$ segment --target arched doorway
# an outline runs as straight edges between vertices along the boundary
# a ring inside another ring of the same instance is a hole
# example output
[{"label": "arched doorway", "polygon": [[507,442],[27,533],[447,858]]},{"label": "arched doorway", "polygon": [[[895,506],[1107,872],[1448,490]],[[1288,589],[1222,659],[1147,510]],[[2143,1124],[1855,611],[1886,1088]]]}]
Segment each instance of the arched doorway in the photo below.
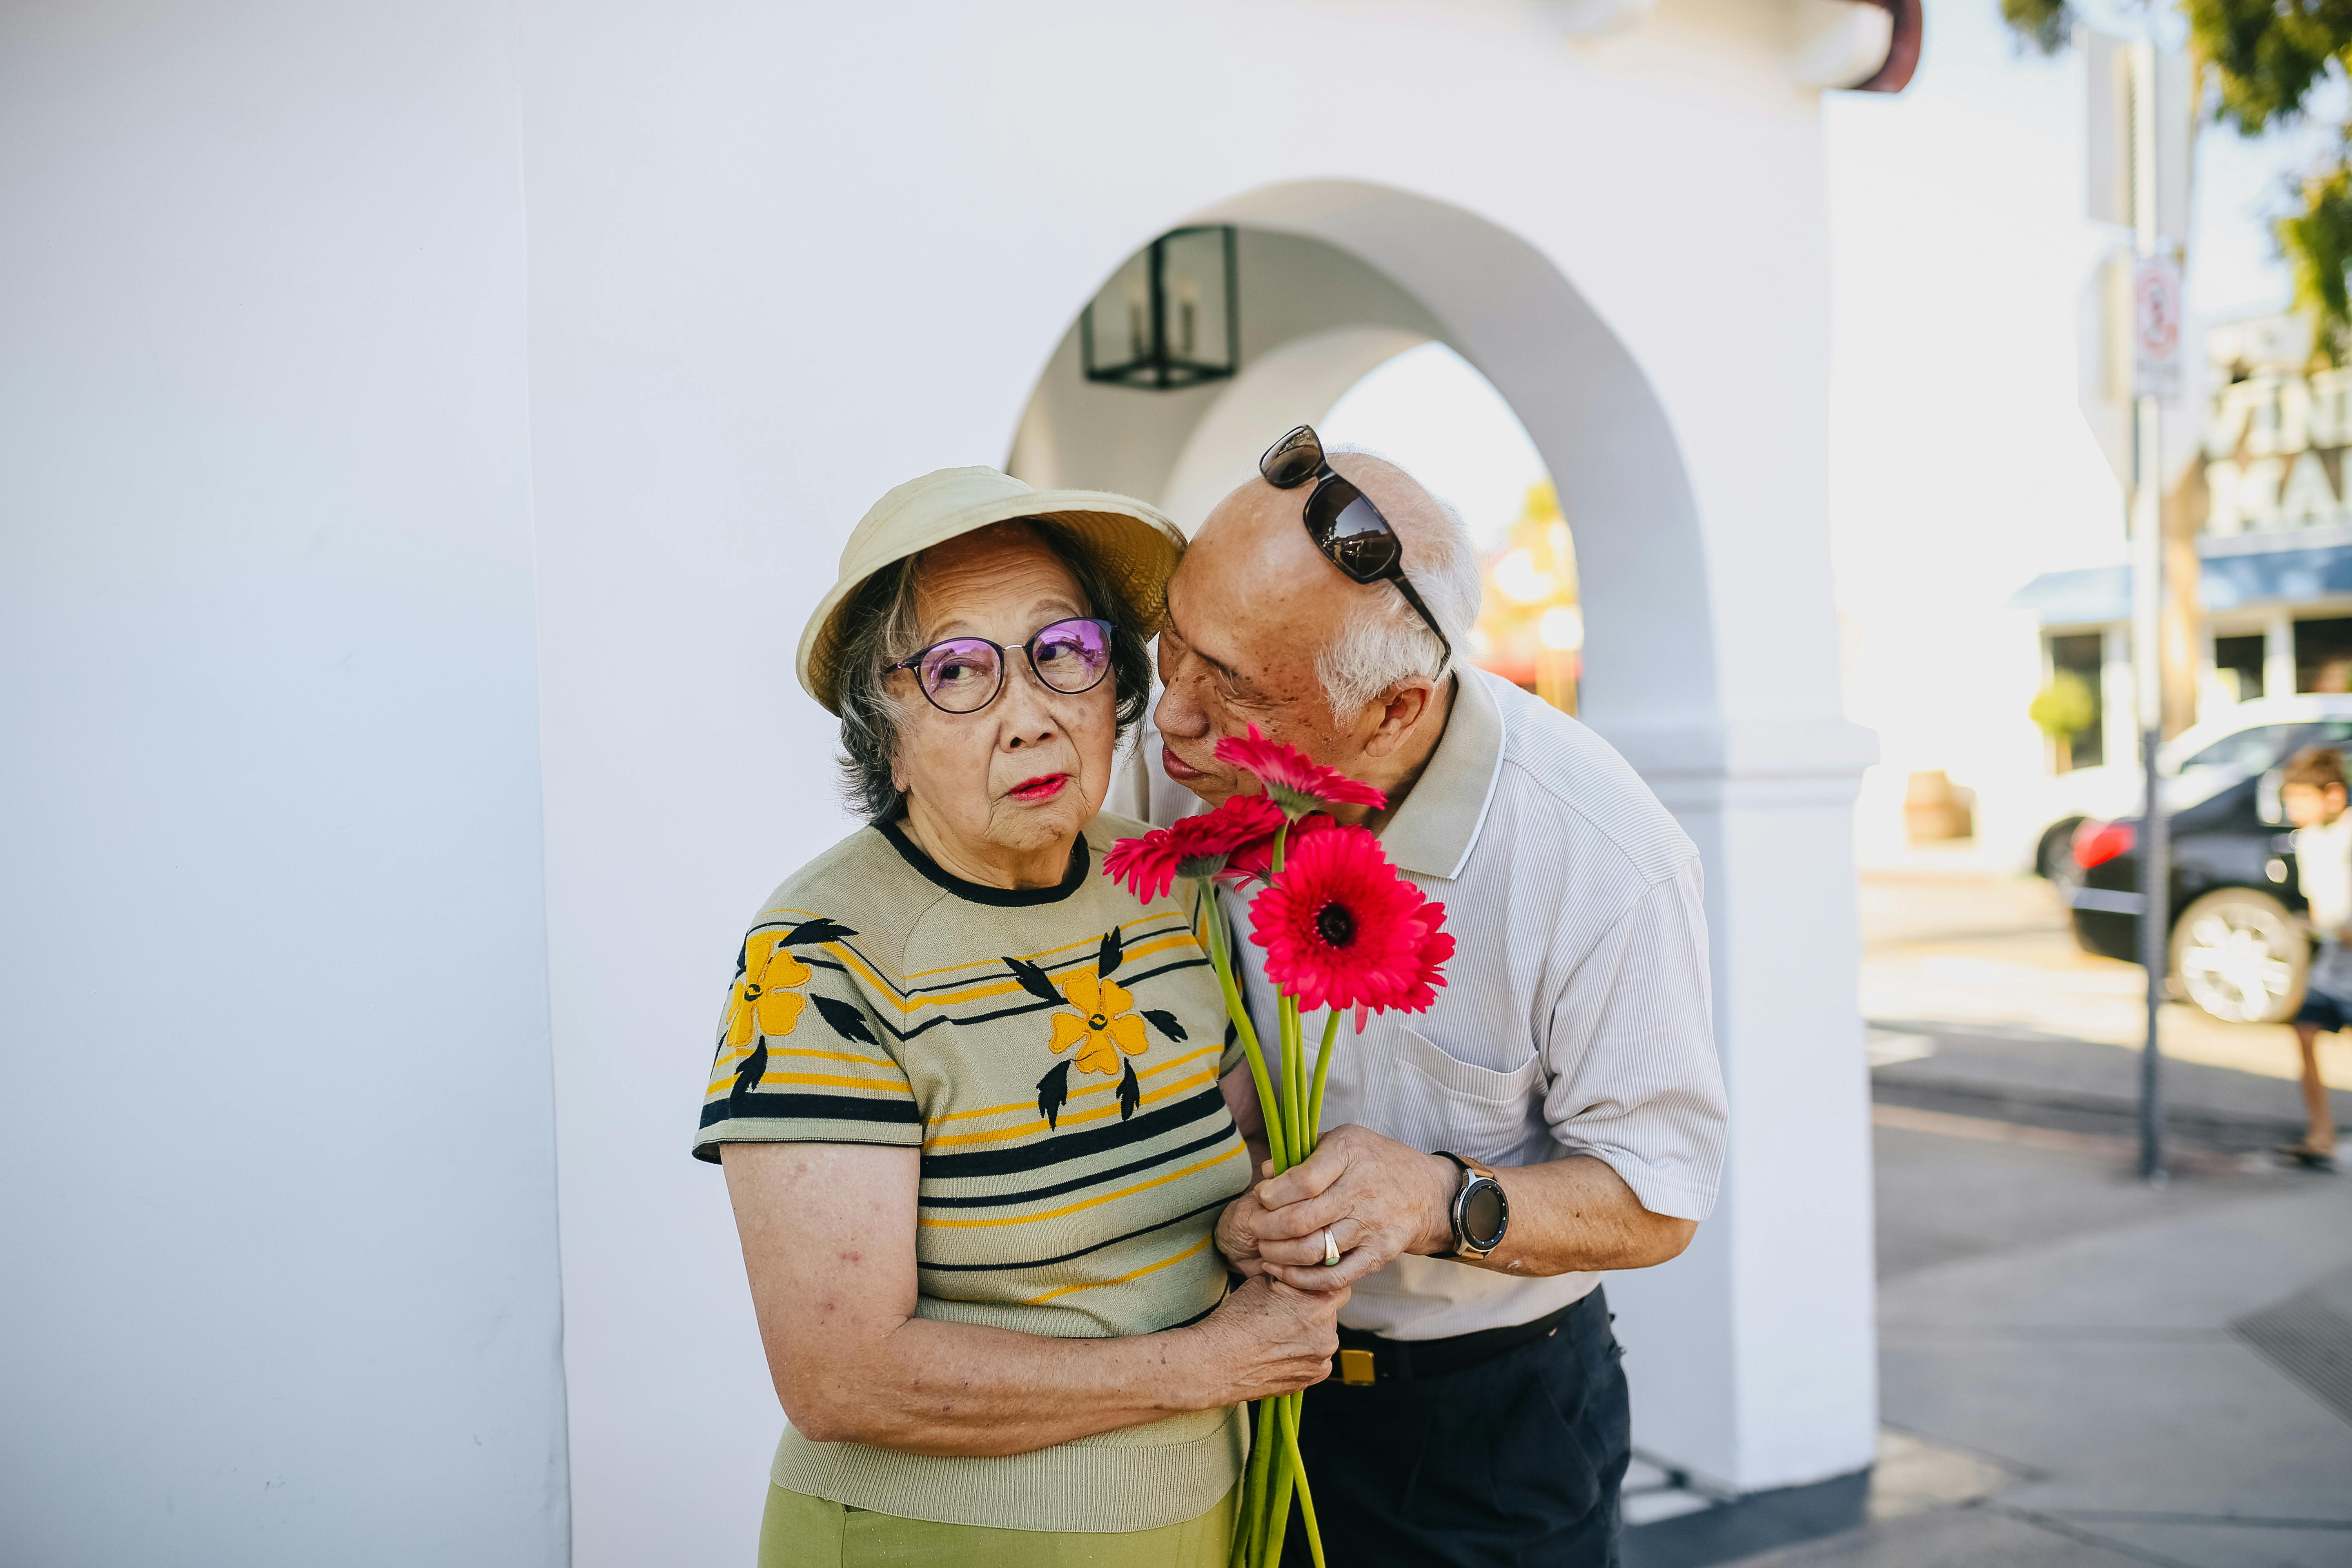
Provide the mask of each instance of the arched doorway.
[{"label": "arched doorway", "polygon": [[1238,226],[1242,369],[1234,378],[1172,392],[1142,391],[1087,382],[1075,319],[1041,375],[1013,442],[1007,468],[1033,483],[1114,489],[1152,500],[1190,530],[1225,492],[1246,479],[1272,434],[1319,418],[1373,367],[1422,342],[1443,342],[1479,370],[1510,405],[1544,458],[1572,533],[1588,606],[1582,637],[1588,697],[1581,716],[1617,742],[1665,795],[1680,761],[1706,752],[1719,725],[1709,579],[1688,479],[1663,410],[1644,374],[1568,279],[1522,239],[1463,209],[1399,191],[1342,181],[1267,187],[1188,218]]},{"label": "arched doorway", "polygon": [[1507,400],[1549,468],[1573,538],[1583,605],[1583,718],[1638,769],[1698,845],[1706,868],[1717,1037],[1735,1112],[1734,1144],[1715,1216],[1675,1263],[1610,1279],[1633,1380],[1636,1444],[1719,1489],[1738,1492],[1850,1477],[1870,1462],[1876,1436],[1867,1092],[1854,982],[1851,800],[1868,739],[1813,711],[1835,699],[1796,684],[1768,692],[1722,662],[1718,626],[1805,646],[1804,597],[1789,598],[1814,544],[1801,517],[1769,542],[1798,563],[1779,581],[1718,590],[1715,560],[1727,546],[1702,527],[1692,475],[1658,391],[1630,350],[1551,258],[1509,230],[1461,207],[1383,186],[1323,180],[1268,187],[1190,214],[1185,223],[1236,226],[1242,354],[1234,378],[1167,393],[1088,384],[1074,325],[1035,383],[1008,465],[1034,483],[1111,488],[1153,500],[1188,528],[1251,472],[1265,442],[1295,423],[1318,421],[1367,371],[1418,343],[1444,342]]}]

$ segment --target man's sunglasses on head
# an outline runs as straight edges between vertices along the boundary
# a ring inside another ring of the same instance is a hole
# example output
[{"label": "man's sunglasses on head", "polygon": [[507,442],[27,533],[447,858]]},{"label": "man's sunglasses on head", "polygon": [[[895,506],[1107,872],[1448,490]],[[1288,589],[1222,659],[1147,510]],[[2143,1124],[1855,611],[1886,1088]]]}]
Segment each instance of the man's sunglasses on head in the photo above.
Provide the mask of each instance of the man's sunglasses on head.
[{"label": "man's sunglasses on head", "polygon": [[1330,467],[1316,431],[1301,425],[1275,443],[1261,458],[1260,473],[1273,488],[1286,490],[1315,481],[1303,510],[1304,525],[1318,550],[1349,579],[1360,584],[1391,581],[1440,641],[1448,665],[1454,655],[1449,639],[1403,573],[1402,542],[1388,521],[1358,488]]}]

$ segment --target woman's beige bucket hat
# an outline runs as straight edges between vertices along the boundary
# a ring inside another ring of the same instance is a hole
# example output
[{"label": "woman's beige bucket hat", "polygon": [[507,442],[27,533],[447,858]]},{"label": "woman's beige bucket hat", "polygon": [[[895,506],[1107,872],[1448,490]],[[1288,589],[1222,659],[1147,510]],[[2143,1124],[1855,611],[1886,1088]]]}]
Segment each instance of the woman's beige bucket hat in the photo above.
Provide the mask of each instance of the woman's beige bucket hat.
[{"label": "woman's beige bucket hat", "polygon": [[1068,529],[1086,546],[1097,567],[1139,616],[1137,631],[1147,638],[1156,633],[1165,612],[1165,586],[1185,546],[1184,534],[1169,518],[1142,502],[1113,493],[1080,490],[1040,490],[989,467],[940,469],[894,488],[870,509],[852,531],[840,557],[837,581],[812,614],[800,641],[796,668],[802,686],[827,710],[836,713],[843,611],[857,588],[877,571],[949,540],[994,523],[1032,517],[1049,519]]}]

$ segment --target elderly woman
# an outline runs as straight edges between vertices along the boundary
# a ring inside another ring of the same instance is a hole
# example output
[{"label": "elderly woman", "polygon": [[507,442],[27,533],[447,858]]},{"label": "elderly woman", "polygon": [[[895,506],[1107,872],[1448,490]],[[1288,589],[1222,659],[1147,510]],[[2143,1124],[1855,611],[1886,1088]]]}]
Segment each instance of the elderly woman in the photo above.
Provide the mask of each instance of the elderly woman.
[{"label": "elderly woman", "polygon": [[992,469],[939,471],[892,491],[860,523],[799,648],[802,684],[841,720],[851,797],[872,820],[787,879],[754,920],[739,952],[695,1152],[724,1165],[772,1380],[790,1421],[772,1464],[761,1564],[1223,1564],[1244,1441],[1236,1404],[1319,1381],[1336,1347],[1335,1301],[1255,1279],[1232,1292],[1211,1232],[1221,1207],[1247,1184],[1250,1162],[1217,1086],[1226,1026],[1220,991],[1179,902],[1142,903],[1101,873],[1104,852],[1141,826],[1100,815],[1118,739],[1147,700],[1147,651],[1182,535],[1150,508],[1108,494],[1036,491]]}]

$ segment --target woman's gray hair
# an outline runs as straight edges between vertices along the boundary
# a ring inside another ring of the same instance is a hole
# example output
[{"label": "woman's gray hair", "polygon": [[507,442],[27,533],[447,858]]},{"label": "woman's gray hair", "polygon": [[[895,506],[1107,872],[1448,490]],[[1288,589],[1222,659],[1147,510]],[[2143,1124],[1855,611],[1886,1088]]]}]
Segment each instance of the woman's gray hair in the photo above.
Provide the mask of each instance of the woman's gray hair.
[{"label": "woman's gray hair", "polygon": [[[1344,722],[1389,692],[1398,682],[1419,676],[1440,683],[1452,667],[1440,642],[1393,584],[1381,583],[1361,595],[1335,637],[1317,655],[1317,670],[1335,718]],[[1436,503],[1441,521],[1434,526],[1415,530],[1408,539],[1405,574],[1458,652],[1478,617],[1482,598],[1480,562],[1460,515],[1442,500]]]},{"label": "woman's gray hair", "polygon": [[[851,809],[877,823],[898,815],[903,797],[893,778],[902,710],[887,687],[890,667],[910,657],[923,647],[917,601],[924,578],[921,554],[877,570],[848,598],[840,613],[845,631],[840,648],[837,694],[844,753],[839,761],[844,795]],[[1111,668],[1118,736],[1122,740],[1142,715],[1150,693],[1150,657],[1139,628],[1141,616],[1111,584],[1076,533],[1049,519],[1026,518],[991,526],[1026,530],[1071,573],[1089,614],[1112,625]]]}]

